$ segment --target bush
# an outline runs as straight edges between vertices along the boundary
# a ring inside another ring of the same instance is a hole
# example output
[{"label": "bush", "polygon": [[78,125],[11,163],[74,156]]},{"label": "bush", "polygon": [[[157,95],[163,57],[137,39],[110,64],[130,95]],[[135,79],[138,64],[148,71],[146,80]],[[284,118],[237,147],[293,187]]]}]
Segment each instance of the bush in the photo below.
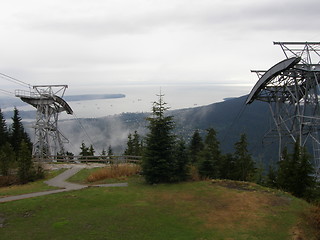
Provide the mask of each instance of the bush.
[{"label": "bush", "polygon": [[134,164],[119,164],[121,165],[115,164],[117,165],[111,165],[111,167],[108,167],[100,169],[94,172],[88,176],[87,181],[90,182],[94,182],[106,179],[115,179],[127,177],[138,174],[141,170],[141,166]]},{"label": "bush", "polygon": [[0,187],[2,187],[14,185],[18,183],[19,182],[17,177],[12,175],[8,176],[0,176]]}]

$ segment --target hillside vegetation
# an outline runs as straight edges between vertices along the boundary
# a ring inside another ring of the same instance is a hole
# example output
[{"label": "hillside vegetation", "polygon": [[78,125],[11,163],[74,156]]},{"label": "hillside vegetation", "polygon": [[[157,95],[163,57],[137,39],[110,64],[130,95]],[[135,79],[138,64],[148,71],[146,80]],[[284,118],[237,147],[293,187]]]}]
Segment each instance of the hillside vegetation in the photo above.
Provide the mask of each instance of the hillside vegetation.
[{"label": "hillside vegetation", "polygon": [[3,223],[0,233],[1,239],[56,239],[148,239],[226,239],[230,240],[253,239],[275,240],[292,239],[317,239],[306,218],[310,205],[304,201],[282,192],[268,189],[249,183],[230,181],[212,181],[190,182],[175,184],[146,185],[140,177],[129,178],[129,187],[123,188],[93,188],[6,203],[0,205],[0,217]]}]

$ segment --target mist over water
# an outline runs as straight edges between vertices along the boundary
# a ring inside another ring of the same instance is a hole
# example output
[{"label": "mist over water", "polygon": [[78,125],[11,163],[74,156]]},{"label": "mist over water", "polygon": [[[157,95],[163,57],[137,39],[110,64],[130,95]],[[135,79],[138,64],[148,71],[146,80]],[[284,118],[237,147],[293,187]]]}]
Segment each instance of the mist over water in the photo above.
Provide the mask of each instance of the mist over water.
[{"label": "mist over water", "polygon": [[[95,118],[118,114],[125,112],[151,112],[153,102],[158,100],[158,96],[160,93],[164,94],[164,100],[170,108],[171,110],[194,107],[206,105],[221,101],[225,98],[234,97],[238,97],[249,93],[251,86],[243,85],[218,85],[203,85],[181,86],[139,86],[121,87],[106,89],[104,93],[118,93],[125,94],[126,98],[104,99],[85,101],[79,101],[69,102],[69,104],[74,111],[75,115],[80,118]],[[66,116],[66,114],[62,114],[60,119],[72,118],[72,116]]]},{"label": "mist over water", "polygon": [[[223,101],[223,99],[228,98],[237,97],[248,94],[253,86],[244,84],[240,85],[230,84],[201,84],[197,85],[193,85],[168,85],[164,86],[146,85],[119,86],[101,87],[95,86],[90,89],[74,90],[71,87],[66,91],[65,96],[94,94],[124,94],[125,98],[117,98],[73,101],[68,101],[68,103],[73,110],[74,115],[67,115],[64,111],[60,114],[59,119],[88,118],[97,118],[128,112],[138,113],[151,111],[153,102],[158,101],[158,96],[160,93],[164,95],[164,100],[167,104],[170,110],[180,109],[208,105],[214,103]],[[35,108],[29,105],[17,105],[15,101],[11,107],[6,106],[1,108],[3,112],[11,112],[16,105],[19,111],[35,111]],[[23,120],[28,121],[33,120],[24,118]],[[14,97],[13,101],[20,100]],[[22,100],[20,104],[24,104]],[[27,116],[32,116],[32,113]]]},{"label": "mist over water", "polygon": [[[64,96],[92,94],[125,94],[125,98],[102,99],[79,101],[68,101],[68,103],[74,111],[74,115],[68,115],[63,111],[59,116],[59,128],[61,132],[69,141],[65,146],[66,150],[70,151],[76,154],[80,152],[81,143],[83,142],[88,146],[92,143],[97,155],[104,149],[106,150],[111,145],[116,154],[120,154],[123,152],[127,139],[128,134],[137,130],[141,135],[145,135],[146,129],[142,126],[137,128],[128,127],[128,125],[120,120],[119,114],[127,112],[139,113],[144,112],[151,112],[153,102],[157,101],[160,93],[164,94],[164,100],[171,110],[201,106],[223,101],[224,98],[238,97],[249,93],[252,86],[244,85],[216,85],[210,85],[171,86],[124,86],[105,88],[99,89],[95,92],[91,90],[86,91],[68,92]],[[33,122],[35,121],[36,113],[33,119],[23,119],[26,129],[33,140],[34,135]],[[35,111],[35,108],[31,106],[18,106],[19,111]],[[89,121],[81,118],[92,119]],[[12,111],[13,107],[7,109]],[[28,115],[33,117],[33,114]]]}]

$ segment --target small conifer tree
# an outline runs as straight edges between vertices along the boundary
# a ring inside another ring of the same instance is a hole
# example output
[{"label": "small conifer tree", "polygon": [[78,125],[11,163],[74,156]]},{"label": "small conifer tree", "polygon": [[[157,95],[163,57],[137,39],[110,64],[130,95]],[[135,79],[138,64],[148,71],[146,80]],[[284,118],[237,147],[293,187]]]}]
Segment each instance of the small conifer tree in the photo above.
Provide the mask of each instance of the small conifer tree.
[{"label": "small conifer tree", "polygon": [[30,151],[32,151],[32,144],[28,135],[25,131],[23,126],[21,116],[20,118],[19,112],[17,108],[14,108],[14,114],[12,118],[13,123],[12,123],[11,127],[10,136],[10,142],[16,154],[17,153],[19,152],[21,142],[24,141]]},{"label": "small conifer tree", "polygon": [[191,163],[194,164],[198,163],[200,160],[200,154],[204,148],[203,140],[202,139],[200,135],[199,130],[195,130],[192,136],[191,141],[189,147],[189,153],[190,155]]},{"label": "small conifer tree", "polygon": [[174,176],[176,177],[176,181],[184,181],[188,179],[190,174],[190,169],[189,158],[185,142],[181,139],[176,142],[175,151],[175,163],[176,163]]},{"label": "small conifer tree", "polygon": [[314,169],[310,161],[310,157],[305,148],[300,146],[299,141],[296,141],[294,146],[293,153],[289,154],[286,147],[283,152],[281,161],[279,162],[279,166],[277,180],[277,186],[282,189],[289,192],[298,197],[309,197],[311,191],[316,185],[316,180],[313,176],[314,172]]},{"label": "small conifer tree", "polygon": [[235,143],[235,151],[234,155],[236,163],[236,172],[237,178],[236,180],[246,181],[250,181],[252,180],[254,176],[256,171],[255,166],[255,164],[248,150],[248,146],[246,134],[242,134],[239,141]]},{"label": "small conifer tree", "polygon": [[6,142],[0,149],[0,172],[3,176],[7,176],[9,173],[10,166],[10,164],[11,166],[15,159],[15,154],[9,142]]},{"label": "small conifer tree", "polygon": [[124,155],[133,155],[133,142],[132,135],[130,132],[128,136],[127,146],[126,151],[125,149]]},{"label": "small conifer tree", "polygon": [[20,149],[18,157],[18,173],[19,179],[22,184],[24,184],[31,180],[32,174],[32,168],[33,168],[31,151],[30,151],[28,146],[26,142],[23,139],[21,143],[19,149]]},{"label": "small conifer tree", "polygon": [[107,156],[111,157],[112,156],[114,155],[113,152],[111,145],[109,145],[108,150]]},{"label": "small conifer tree", "polygon": [[5,119],[1,110],[0,108],[0,147],[4,145],[4,144],[8,142],[9,138],[8,140],[9,135],[8,137],[8,131]]},{"label": "small conifer tree", "polygon": [[199,165],[199,172],[202,177],[217,178],[219,177],[219,166],[221,155],[219,146],[219,142],[216,137],[216,131],[212,128],[210,128],[206,131],[208,132],[206,137],[205,140],[204,150],[203,150],[201,155],[202,159]]},{"label": "small conifer tree", "polygon": [[142,168],[144,176],[147,182],[152,184],[155,183],[168,182],[172,182],[176,180],[175,173],[176,167],[174,155],[175,137],[172,132],[174,126],[173,117],[164,115],[167,109],[166,104],[163,100],[163,95],[160,93],[158,102],[154,102],[153,107],[153,117],[146,118],[149,122],[148,129],[149,127],[149,132],[146,137],[146,143],[145,150],[143,156]]}]

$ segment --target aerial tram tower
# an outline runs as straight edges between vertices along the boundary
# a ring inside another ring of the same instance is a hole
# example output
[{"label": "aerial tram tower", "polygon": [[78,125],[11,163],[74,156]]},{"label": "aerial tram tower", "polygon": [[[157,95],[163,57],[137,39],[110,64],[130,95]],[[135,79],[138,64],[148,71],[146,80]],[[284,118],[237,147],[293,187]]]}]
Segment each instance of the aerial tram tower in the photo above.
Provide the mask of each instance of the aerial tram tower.
[{"label": "aerial tram tower", "polygon": [[279,161],[281,158],[281,154],[285,146],[291,143],[299,142],[300,146],[307,146],[312,148],[313,154],[313,159],[316,177],[320,179],[320,114],[319,97],[320,65],[320,42],[274,42],[274,44],[280,46],[285,56],[285,59],[276,64],[267,71],[251,71],[257,74],[259,79],[248,96],[245,104],[250,104],[256,100],[268,102],[273,121],[273,126],[265,136],[278,138],[279,154]]},{"label": "aerial tram tower", "polygon": [[68,114],[73,114],[73,110],[63,98],[68,85],[39,85],[37,86],[33,86],[33,90],[29,91],[19,90],[15,90],[15,96],[18,97],[25,102],[36,108],[36,120],[33,126],[34,130],[33,157],[39,161],[45,161],[49,159],[56,158],[58,154],[63,155],[65,154],[64,144],[68,141],[59,130],[58,125],[58,117],[61,112],[65,112]]}]

